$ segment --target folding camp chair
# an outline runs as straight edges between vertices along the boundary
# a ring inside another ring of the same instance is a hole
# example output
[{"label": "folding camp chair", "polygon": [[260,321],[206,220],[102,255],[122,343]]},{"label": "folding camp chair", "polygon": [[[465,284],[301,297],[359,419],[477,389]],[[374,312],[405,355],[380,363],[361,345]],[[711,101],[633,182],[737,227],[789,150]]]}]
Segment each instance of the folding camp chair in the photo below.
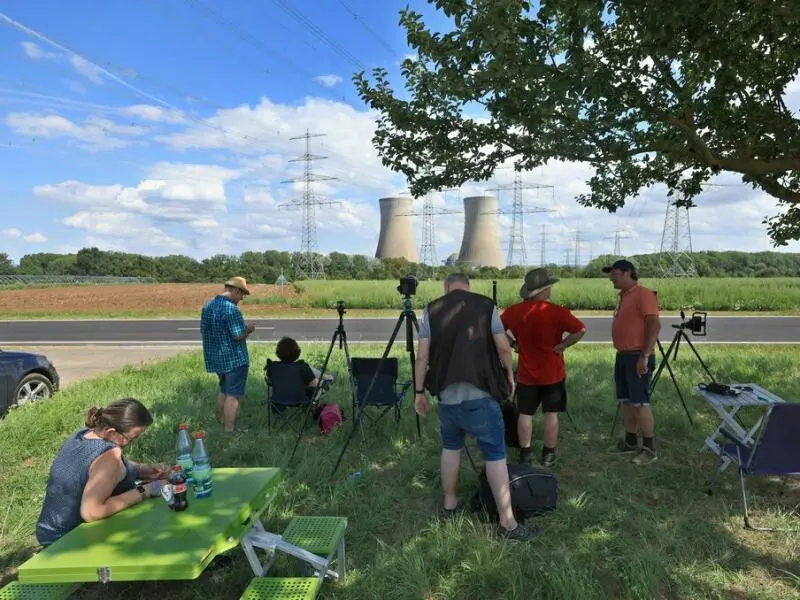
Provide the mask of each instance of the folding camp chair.
[{"label": "folding camp chair", "polygon": [[756,436],[752,441],[744,442],[722,427],[719,432],[731,442],[720,445],[720,464],[710,478],[708,491],[711,495],[718,474],[721,470],[722,464],[726,459],[737,464],[743,503],[745,527],[761,531],[796,531],[796,529],[755,527],[750,523],[745,476],[782,476],[784,487],[788,478],[800,476],[800,404],[792,403],[783,403],[772,406],[762,423]]},{"label": "folding camp chair", "polygon": [[[397,358],[386,358],[367,398],[366,395],[381,360],[380,358],[360,358],[352,357],[351,362],[351,371],[353,380],[354,394],[353,413],[355,418],[356,410],[366,403],[363,415],[369,416],[375,424],[386,415],[390,410],[394,410],[395,423],[399,426],[402,400],[413,383],[409,381],[399,384],[397,380],[399,367]],[[380,410],[376,418],[368,414],[367,411],[371,406]]]},{"label": "folding camp chair", "polygon": [[313,422],[313,405],[318,399],[315,394],[315,390],[311,390],[305,387],[300,373],[301,363],[293,362],[281,362],[267,359],[265,370],[265,377],[267,389],[268,426],[271,430],[273,416],[282,421],[278,431],[289,425],[297,432],[304,430],[307,425],[307,421]]}]

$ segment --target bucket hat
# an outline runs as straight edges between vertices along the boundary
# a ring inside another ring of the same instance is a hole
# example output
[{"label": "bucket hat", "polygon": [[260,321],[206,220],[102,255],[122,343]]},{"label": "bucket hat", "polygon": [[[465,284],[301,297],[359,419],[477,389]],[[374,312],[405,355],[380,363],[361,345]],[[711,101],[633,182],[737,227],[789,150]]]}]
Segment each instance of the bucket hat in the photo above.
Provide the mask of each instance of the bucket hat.
[{"label": "bucket hat", "polygon": [[558,282],[559,278],[551,276],[545,268],[539,268],[529,271],[525,276],[524,282],[520,289],[520,297],[523,299],[531,298],[547,288]]}]

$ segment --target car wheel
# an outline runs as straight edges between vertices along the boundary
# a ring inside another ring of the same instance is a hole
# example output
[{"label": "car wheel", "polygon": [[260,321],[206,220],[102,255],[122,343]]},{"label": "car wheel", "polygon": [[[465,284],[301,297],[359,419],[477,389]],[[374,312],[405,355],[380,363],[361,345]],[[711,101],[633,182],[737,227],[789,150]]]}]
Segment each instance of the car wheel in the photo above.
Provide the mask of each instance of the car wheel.
[{"label": "car wheel", "polygon": [[14,405],[21,406],[33,402],[49,398],[53,395],[53,385],[47,377],[38,373],[32,373],[22,378],[18,386],[14,398]]}]

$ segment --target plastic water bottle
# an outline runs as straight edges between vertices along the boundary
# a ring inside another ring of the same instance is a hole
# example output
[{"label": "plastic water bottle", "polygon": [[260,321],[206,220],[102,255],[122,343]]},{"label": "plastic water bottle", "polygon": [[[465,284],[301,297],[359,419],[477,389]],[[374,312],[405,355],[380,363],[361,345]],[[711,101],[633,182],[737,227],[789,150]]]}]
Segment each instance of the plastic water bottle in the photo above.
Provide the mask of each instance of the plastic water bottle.
[{"label": "plastic water bottle", "polygon": [[199,499],[207,497],[212,493],[212,476],[210,459],[205,446],[204,441],[205,435],[203,431],[198,431],[192,435],[195,440],[192,454],[193,468],[193,494],[195,498]]},{"label": "plastic water bottle", "polygon": [[177,454],[177,462],[181,467],[185,475],[187,484],[193,483],[193,469],[192,450],[188,432],[188,427],[185,423],[181,423],[178,427]]}]

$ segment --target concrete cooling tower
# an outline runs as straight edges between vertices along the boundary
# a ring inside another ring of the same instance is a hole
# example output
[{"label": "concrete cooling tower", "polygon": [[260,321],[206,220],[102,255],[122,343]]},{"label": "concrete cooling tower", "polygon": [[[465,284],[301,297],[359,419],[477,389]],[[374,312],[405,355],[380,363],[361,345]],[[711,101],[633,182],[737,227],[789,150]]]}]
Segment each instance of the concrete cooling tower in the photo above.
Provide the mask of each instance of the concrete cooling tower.
[{"label": "concrete cooling tower", "polygon": [[476,267],[485,266],[503,268],[505,263],[502,258],[499,231],[497,221],[498,200],[495,196],[485,196],[464,197],[464,228],[462,242],[458,261],[470,267]]},{"label": "concrete cooling tower", "polygon": [[379,199],[381,218],[380,233],[375,255],[376,259],[395,258],[404,258],[411,262],[417,262],[418,258],[412,230],[412,205],[413,199],[408,197],[388,197]]}]

